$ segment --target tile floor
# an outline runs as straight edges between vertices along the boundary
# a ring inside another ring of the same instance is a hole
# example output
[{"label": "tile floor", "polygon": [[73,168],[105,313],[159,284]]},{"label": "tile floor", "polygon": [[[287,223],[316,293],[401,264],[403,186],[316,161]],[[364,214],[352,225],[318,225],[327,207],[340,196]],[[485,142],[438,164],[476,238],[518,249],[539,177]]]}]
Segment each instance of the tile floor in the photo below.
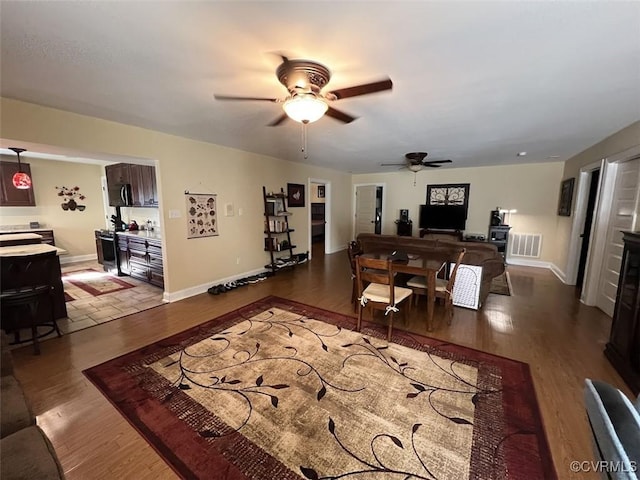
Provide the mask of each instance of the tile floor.
[{"label": "tile floor", "polygon": [[[136,287],[96,296],[94,296],[67,281],[73,277],[63,276],[63,280],[65,292],[71,295],[75,300],[66,303],[68,317],[57,321],[59,327],[63,334],[69,333],[94,326],[131,314],[163,304],[163,289],[128,276],[116,277]],[[92,269],[103,272],[102,266],[94,261],[62,265],[62,275],[81,270]]]}]

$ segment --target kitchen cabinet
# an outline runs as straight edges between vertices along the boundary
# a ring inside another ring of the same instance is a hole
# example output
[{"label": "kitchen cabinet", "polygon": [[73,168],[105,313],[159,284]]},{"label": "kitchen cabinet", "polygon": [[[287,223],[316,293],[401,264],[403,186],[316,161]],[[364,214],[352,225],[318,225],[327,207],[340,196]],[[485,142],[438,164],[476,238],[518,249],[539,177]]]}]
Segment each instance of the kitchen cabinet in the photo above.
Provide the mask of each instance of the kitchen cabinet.
[{"label": "kitchen cabinet", "polygon": [[149,206],[158,207],[158,199],[155,172],[155,167],[144,165],[136,165],[132,164],[130,167],[131,177],[132,193],[134,205],[139,206]]},{"label": "kitchen cabinet", "polygon": [[[111,206],[158,207],[158,199],[157,186],[155,178],[155,167],[146,165],[130,164],[122,163],[118,164],[107,165],[105,169],[109,194],[109,202]],[[130,185],[130,199],[129,203],[123,201],[121,194],[121,189],[123,185]]]},{"label": "kitchen cabinet", "polygon": [[125,234],[117,233],[120,267],[122,273],[157,286],[164,289],[164,279],[161,240],[158,238],[146,237],[144,233],[138,234]]},{"label": "kitchen cabinet", "polygon": [[[24,190],[15,188],[12,181],[14,173],[18,172],[18,162],[0,161],[0,206],[17,206],[21,207],[28,206],[36,206],[33,187]],[[22,171],[26,173],[31,177],[30,165],[21,161]]]}]

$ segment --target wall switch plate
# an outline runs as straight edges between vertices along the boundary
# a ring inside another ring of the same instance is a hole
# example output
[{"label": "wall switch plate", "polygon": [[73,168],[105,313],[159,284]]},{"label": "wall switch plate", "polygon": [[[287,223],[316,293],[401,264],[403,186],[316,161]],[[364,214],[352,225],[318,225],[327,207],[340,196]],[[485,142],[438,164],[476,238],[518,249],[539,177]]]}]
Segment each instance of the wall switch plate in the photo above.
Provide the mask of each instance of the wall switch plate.
[{"label": "wall switch plate", "polygon": [[180,210],[174,209],[170,209],[169,212],[169,218],[180,218],[181,216]]},{"label": "wall switch plate", "polygon": [[225,216],[234,216],[234,207],[232,203],[229,203],[225,204]]}]

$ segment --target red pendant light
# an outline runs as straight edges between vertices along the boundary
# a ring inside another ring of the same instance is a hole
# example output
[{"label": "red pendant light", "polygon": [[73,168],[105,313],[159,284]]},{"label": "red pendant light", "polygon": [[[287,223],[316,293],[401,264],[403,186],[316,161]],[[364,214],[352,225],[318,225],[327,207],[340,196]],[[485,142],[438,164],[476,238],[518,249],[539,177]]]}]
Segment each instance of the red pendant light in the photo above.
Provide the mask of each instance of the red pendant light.
[{"label": "red pendant light", "polygon": [[28,174],[22,171],[20,160],[20,153],[26,151],[26,149],[13,147],[8,148],[13,151],[17,154],[18,160],[18,172],[15,173],[12,179],[12,183],[16,189],[27,189],[31,188],[32,184],[31,179]]}]

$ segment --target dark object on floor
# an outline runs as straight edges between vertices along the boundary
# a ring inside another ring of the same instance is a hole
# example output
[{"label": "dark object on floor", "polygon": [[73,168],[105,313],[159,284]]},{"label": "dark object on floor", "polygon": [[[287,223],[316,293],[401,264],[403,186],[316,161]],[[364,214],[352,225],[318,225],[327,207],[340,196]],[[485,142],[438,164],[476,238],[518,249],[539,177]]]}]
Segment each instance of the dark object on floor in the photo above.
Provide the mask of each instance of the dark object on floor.
[{"label": "dark object on floor", "polygon": [[0,434],[0,449],[2,453],[2,461],[0,465],[0,478],[5,479],[63,479],[64,475],[53,448],[43,431],[35,423],[35,419],[30,410],[20,384],[13,375],[13,368],[11,354],[7,348],[7,336],[2,332],[2,357],[0,361],[2,375],[0,379],[0,413],[1,417]]}]

